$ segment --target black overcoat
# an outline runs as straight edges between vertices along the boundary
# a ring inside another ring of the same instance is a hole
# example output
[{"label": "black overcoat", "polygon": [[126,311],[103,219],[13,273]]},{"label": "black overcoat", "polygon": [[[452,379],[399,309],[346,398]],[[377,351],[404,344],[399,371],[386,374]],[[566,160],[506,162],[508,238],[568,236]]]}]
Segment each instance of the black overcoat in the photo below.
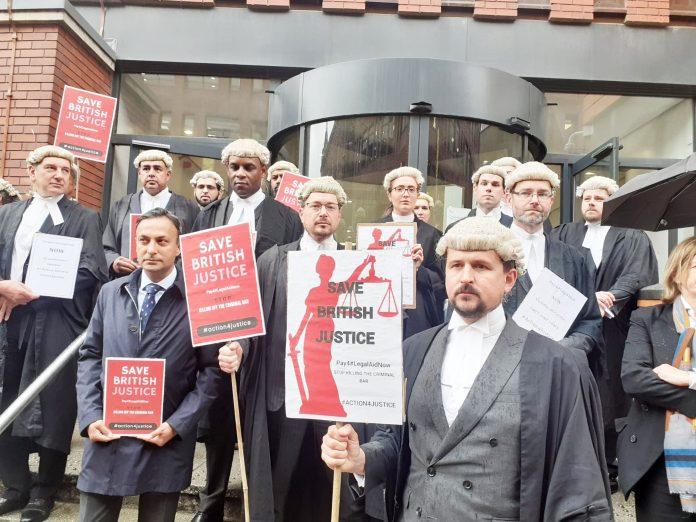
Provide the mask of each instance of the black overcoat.
[{"label": "black overcoat", "polygon": [[[7,326],[19,336],[17,345],[8,345],[7,350],[25,350],[24,361],[19,389],[20,393],[87,327],[99,287],[107,278],[107,270],[101,240],[101,221],[96,213],[64,196],[57,204],[65,222],[55,226],[49,215],[40,228],[39,232],[83,239],[83,243],[73,299],[42,297],[26,305],[15,308]],[[68,454],[77,411],[75,391],[77,356],[75,356],[55,378],[17,418],[12,427],[12,435],[32,438],[39,445]],[[26,201],[0,206],[0,278],[9,280],[15,236],[23,215],[31,201]],[[0,351],[0,394],[5,371],[4,358]],[[24,268],[25,275],[29,257]]]}]

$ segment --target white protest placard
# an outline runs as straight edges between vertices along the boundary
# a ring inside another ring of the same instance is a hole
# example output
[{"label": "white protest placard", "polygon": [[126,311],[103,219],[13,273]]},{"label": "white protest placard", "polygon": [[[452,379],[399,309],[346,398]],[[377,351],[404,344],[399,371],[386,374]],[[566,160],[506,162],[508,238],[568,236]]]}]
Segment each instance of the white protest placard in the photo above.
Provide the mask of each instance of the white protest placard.
[{"label": "white protest placard", "polygon": [[288,275],[287,332],[285,375],[285,404],[287,417],[392,424],[402,424],[403,394],[402,323],[400,286],[401,266],[398,251],[294,251],[288,253]]},{"label": "white protest placard", "polygon": [[547,268],[543,268],[526,297],[522,302],[513,316],[513,320],[521,327],[538,333],[556,341],[563,339],[574,322],[587,299],[587,297],[567,283]]},{"label": "white protest placard", "polygon": [[375,224],[357,224],[356,250],[395,250],[401,253],[400,261],[402,268],[402,304],[404,308],[409,309],[416,308],[416,268],[411,255],[412,246],[417,243],[417,225],[413,222],[408,223],[398,222],[390,222]]},{"label": "white protest placard", "polygon": [[43,296],[72,299],[74,293],[75,285],[83,243],[83,239],[42,233],[35,233],[33,238],[25,284],[38,294]]}]

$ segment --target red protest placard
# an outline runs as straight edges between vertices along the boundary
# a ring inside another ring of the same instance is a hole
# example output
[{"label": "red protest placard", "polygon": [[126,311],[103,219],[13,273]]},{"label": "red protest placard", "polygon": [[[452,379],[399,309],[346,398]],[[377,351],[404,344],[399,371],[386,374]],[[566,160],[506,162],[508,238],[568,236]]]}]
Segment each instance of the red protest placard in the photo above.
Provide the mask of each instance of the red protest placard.
[{"label": "red protest placard", "polygon": [[64,89],[54,144],[72,152],[77,157],[96,161],[102,163],[106,162],[116,107],[116,98],[71,87],[66,85]]},{"label": "red protest placard", "polygon": [[162,424],[165,370],[165,359],[131,358],[110,358],[105,359],[104,396],[104,421],[107,427],[115,434],[129,436],[135,436],[149,433]]},{"label": "red protest placard", "polygon": [[188,313],[193,346],[197,346],[266,334],[263,318],[251,229],[247,222],[210,229],[181,236],[181,255],[187,298]]},{"label": "red protest placard", "polygon": [[129,253],[128,258],[132,260],[137,261],[137,252],[136,245],[137,247],[136,225],[138,220],[143,214],[137,214],[133,213],[130,214],[129,235]]},{"label": "red protest placard", "polygon": [[287,172],[285,172],[277,191],[275,199],[280,202],[298,212],[301,209],[298,197],[300,191],[304,185],[310,178],[298,174]]}]

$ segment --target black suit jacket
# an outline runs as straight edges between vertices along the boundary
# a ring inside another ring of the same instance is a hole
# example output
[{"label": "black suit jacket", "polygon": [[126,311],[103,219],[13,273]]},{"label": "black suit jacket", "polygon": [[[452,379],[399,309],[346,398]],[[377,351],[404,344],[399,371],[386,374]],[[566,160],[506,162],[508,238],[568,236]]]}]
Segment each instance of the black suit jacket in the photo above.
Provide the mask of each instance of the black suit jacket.
[{"label": "black suit jacket", "polygon": [[624,353],[622,371],[622,380],[625,392],[633,397],[626,423],[619,426],[618,454],[619,460],[619,483],[626,497],[664,451],[665,419],[666,410],[676,411],[690,417],[696,417],[696,392],[688,388],[675,386],[660,379],[653,369],[661,364],[671,364],[679,336],[675,328],[672,313],[673,306],[669,304],[637,309],[632,316]]}]

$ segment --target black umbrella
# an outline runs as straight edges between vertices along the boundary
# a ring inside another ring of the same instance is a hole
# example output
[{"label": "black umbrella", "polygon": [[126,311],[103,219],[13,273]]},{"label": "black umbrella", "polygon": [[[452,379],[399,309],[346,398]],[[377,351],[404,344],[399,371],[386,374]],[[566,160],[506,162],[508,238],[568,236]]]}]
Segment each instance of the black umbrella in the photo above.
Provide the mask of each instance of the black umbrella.
[{"label": "black umbrella", "polygon": [[696,225],[696,152],[688,157],[664,169],[647,173],[636,177],[628,182],[604,202],[602,224],[638,229],[656,231],[692,226]]}]

